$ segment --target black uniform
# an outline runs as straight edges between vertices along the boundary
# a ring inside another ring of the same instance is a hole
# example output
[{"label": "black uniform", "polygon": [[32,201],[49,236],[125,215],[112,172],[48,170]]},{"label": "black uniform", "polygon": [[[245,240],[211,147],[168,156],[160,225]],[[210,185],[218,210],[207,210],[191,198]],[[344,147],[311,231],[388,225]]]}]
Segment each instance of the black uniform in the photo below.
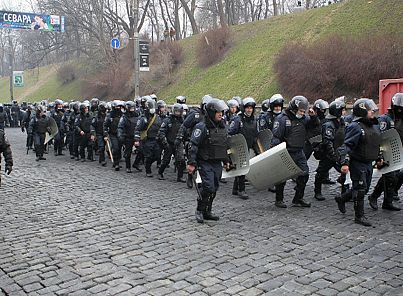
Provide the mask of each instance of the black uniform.
[{"label": "black uniform", "polygon": [[9,121],[8,116],[6,111],[5,111],[3,106],[0,106],[0,129],[4,129],[5,127],[9,125]]},{"label": "black uniform", "polygon": [[[136,140],[142,140],[143,151],[145,160],[145,165],[146,173],[148,177],[152,177],[151,167],[152,163],[158,160],[160,153],[160,146],[157,140],[158,131],[161,125],[161,121],[160,117],[156,114],[150,114],[145,111],[145,115],[140,118],[137,123],[135,137]],[[141,137],[142,131],[145,136],[144,138]]]},{"label": "black uniform", "polygon": [[52,117],[55,121],[58,127],[58,132],[55,136],[54,139],[54,151],[55,155],[63,155],[62,150],[64,145],[63,140],[64,142],[64,126],[65,126],[62,120],[63,120],[64,113],[63,109],[56,110],[56,109],[51,112],[50,117]]},{"label": "black uniform", "polygon": [[119,110],[112,110],[106,117],[104,123],[104,137],[108,137],[109,138],[112,151],[113,159],[113,167],[118,170],[119,168],[119,164],[121,157],[121,143],[119,142],[118,135],[118,127],[120,119],[122,112]]},{"label": "black uniform", "polygon": [[99,157],[99,163],[100,163],[104,166],[106,165],[105,158],[105,152],[104,131],[104,123],[106,115],[106,113],[100,112],[98,112],[96,116],[92,118],[91,127],[91,135],[95,137],[97,145],[97,149]]},{"label": "black uniform", "polygon": [[124,153],[123,157],[125,158],[127,172],[131,172],[131,158],[134,142],[134,137],[135,131],[139,117],[135,112],[129,112],[127,111],[121,118],[118,125],[118,134],[119,142],[124,145]]},{"label": "black uniform", "polygon": [[173,114],[164,119],[161,125],[160,129],[158,133],[158,138],[163,147],[164,151],[162,162],[158,173],[163,179],[163,174],[171,159],[173,154],[175,158],[175,163],[177,170],[177,181],[182,183],[183,173],[185,166],[185,162],[183,154],[181,150],[176,149],[175,144],[175,140],[178,132],[183,122],[182,116],[176,116]]},{"label": "black uniform", "polygon": [[224,119],[220,122],[216,123],[206,117],[206,122],[201,122],[196,125],[191,137],[190,143],[191,145],[188,164],[197,166],[202,182],[202,186],[198,198],[196,214],[196,218],[198,222],[203,222],[203,219],[218,220],[218,218],[211,213],[212,204],[217,192],[222,173],[222,162],[227,163],[229,162],[227,153],[228,145],[228,134],[226,129]]},{"label": "black uniform", "polygon": [[35,147],[35,150],[37,158],[36,160],[46,160],[43,156],[45,147],[44,142],[45,142],[46,132],[50,132],[50,122],[49,117],[45,116],[47,115],[41,115],[37,114],[31,119],[28,130],[28,134],[31,136],[32,135]]},{"label": "black uniform", "polygon": [[85,149],[87,149],[87,159],[91,161],[93,160],[93,149],[94,143],[91,138],[91,125],[92,119],[89,113],[80,112],[75,121],[75,127],[76,131],[79,141],[79,150],[81,161],[85,161]]},{"label": "black uniform", "polygon": [[[5,160],[5,170],[7,174],[10,174],[12,170],[13,164],[12,152],[11,151],[10,145],[5,135],[4,130],[0,129],[0,164],[1,162],[1,155],[2,153]],[[1,184],[1,173],[0,175],[0,186]],[[1,167],[0,165],[0,169],[1,171]]]}]

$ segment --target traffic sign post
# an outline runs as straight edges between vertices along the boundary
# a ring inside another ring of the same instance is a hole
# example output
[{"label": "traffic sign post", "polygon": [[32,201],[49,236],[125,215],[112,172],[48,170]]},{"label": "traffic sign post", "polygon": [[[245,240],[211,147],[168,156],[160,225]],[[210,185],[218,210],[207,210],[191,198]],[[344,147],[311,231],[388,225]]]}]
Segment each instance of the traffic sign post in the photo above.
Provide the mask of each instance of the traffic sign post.
[{"label": "traffic sign post", "polygon": [[22,87],[24,86],[23,71],[13,71],[13,83],[14,87]]},{"label": "traffic sign post", "polygon": [[117,38],[112,38],[111,41],[111,47],[114,49],[119,49],[120,47],[120,40]]}]

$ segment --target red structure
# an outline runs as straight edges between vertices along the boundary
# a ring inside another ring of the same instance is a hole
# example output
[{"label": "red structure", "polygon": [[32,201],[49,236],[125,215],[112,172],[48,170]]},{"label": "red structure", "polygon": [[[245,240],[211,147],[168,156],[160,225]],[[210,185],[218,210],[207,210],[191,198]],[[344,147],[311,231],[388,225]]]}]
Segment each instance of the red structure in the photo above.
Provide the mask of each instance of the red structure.
[{"label": "red structure", "polygon": [[390,106],[391,104],[391,100],[394,94],[398,92],[403,92],[403,78],[399,78],[401,79],[390,79],[380,80],[379,83],[379,114],[384,114]]}]

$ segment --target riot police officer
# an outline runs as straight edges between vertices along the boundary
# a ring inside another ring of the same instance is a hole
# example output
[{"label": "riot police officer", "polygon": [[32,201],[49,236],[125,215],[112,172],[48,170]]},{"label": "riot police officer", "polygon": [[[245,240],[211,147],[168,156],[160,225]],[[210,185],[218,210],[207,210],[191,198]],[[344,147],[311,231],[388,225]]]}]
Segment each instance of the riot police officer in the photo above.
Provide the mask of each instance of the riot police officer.
[{"label": "riot police officer", "polygon": [[124,146],[124,154],[123,156],[125,160],[126,168],[126,173],[132,173],[131,166],[131,158],[134,142],[134,137],[135,131],[139,117],[139,115],[136,110],[135,103],[129,100],[126,104],[126,111],[121,118],[119,122],[118,129],[118,136],[119,140]]},{"label": "riot police officer", "polygon": [[201,190],[198,193],[197,206],[195,214],[197,222],[202,223],[206,220],[219,220],[219,217],[212,213],[212,204],[219,186],[219,181],[222,174],[223,162],[226,167],[230,166],[227,153],[228,145],[228,136],[223,118],[223,114],[227,107],[224,101],[212,98],[206,107],[206,115],[203,122],[197,123],[191,137],[190,144],[191,142],[190,153],[188,163],[188,172],[193,175],[197,169],[202,180]]},{"label": "riot police officer", "polygon": [[[397,181],[397,172],[390,172],[382,175],[379,179],[375,187],[373,193],[369,197],[369,203],[372,209],[376,210],[378,209],[377,200],[384,191],[384,198],[382,206],[383,209],[394,211],[398,211],[401,209],[393,204],[394,191]],[[391,105],[387,112],[378,118],[380,130],[382,132],[395,128],[394,119],[395,119],[394,112],[395,108],[398,115],[399,113],[396,109],[403,107],[403,94],[399,99],[399,96],[394,95],[392,99]]]},{"label": "riot police officer", "polygon": [[181,105],[186,104],[186,101],[187,97],[185,96],[179,95],[181,96],[177,96],[176,99],[176,103],[183,104]]},{"label": "riot police officer", "polygon": [[[309,168],[307,164],[307,160],[303,150],[307,132],[308,129],[316,128],[319,123],[319,121],[315,115],[313,110],[309,110],[309,115],[307,115],[309,104],[307,99],[302,96],[295,96],[291,100],[287,109],[282,113],[276,117],[273,128],[273,134],[272,145],[275,146],[285,141],[288,152],[298,167],[303,171],[302,175],[298,176],[296,180],[295,195],[292,201],[294,206],[306,207],[310,207],[310,203],[303,200],[306,184],[309,178]],[[278,207],[283,208],[287,207],[283,200],[284,198],[284,189],[286,182],[276,185],[276,200],[275,205]]]},{"label": "riot police officer", "polygon": [[0,129],[4,129],[5,127],[9,125],[8,115],[7,114],[4,108],[4,105],[2,104],[0,104]]},{"label": "riot police officer", "polygon": [[58,129],[58,133],[55,135],[54,140],[54,152],[55,156],[59,155],[63,155],[62,151],[63,147],[64,133],[64,126],[62,121],[64,114],[63,101],[59,99],[56,99],[54,105],[54,110],[51,111],[50,115],[55,121],[57,125]]},{"label": "riot police officer", "polygon": [[[30,105],[28,105],[25,112],[24,113],[23,118],[21,122],[21,131],[24,132],[28,129],[30,121],[32,117],[32,106]],[[27,131],[27,133],[26,146],[27,150],[32,149],[33,141],[32,137],[30,136],[29,135]]]},{"label": "riot police officer", "polygon": [[[353,122],[346,127],[344,142],[344,150],[342,155],[341,168],[341,172],[345,174],[349,172],[352,182],[352,193],[354,202],[355,218],[355,223],[367,226],[371,226],[371,224],[364,215],[364,198],[370,187],[373,169],[372,162],[376,160],[377,167],[383,166],[383,160],[380,154],[380,132],[377,120],[374,113],[377,111],[377,106],[372,100],[364,98],[356,101],[353,106],[353,112],[354,118]],[[338,205],[339,209],[343,214],[345,211],[345,200],[343,196],[335,198]]]},{"label": "riot police officer", "polygon": [[258,119],[258,127],[259,131],[266,129],[272,130],[275,118],[282,112],[284,104],[284,99],[282,95],[280,94],[274,94],[268,101],[266,100],[262,102],[262,110],[265,111],[261,113]]},{"label": "riot police officer", "polygon": [[314,153],[315,158],[319,160],[319,164],[316,170],[314,189],[314,198],[318,200],[325,200],[322,194],[322,185],[324,180],[326,180],[330,169],[333,167],[340,173],[340,165],[338,149],[344,142],[344,128],[341,117],[345,108],[344,102],[334,101],[329,106],[329,112],[326,116],[324,123],[322,125],[322,142],[319,144],[318,149]]},{"label": "riot police officer", "polygon": [[102,102],[101,102],[98,107],[98,111],[96,115],[92,119],[91,126],[90,131],[91,129],[91,139],[92,141],[96,141],[98,154],[99,156],[99,162],[102,166],[106,166],[105,153],[104,130],[104,123],[106,116],[107,109],[106,108],[106,103]]},{"label": "riot police officer", "polygon": [[[235,117],[231,123],[228,131],[229,135],[234,135],[240,133],[245,137],[247,143],[248,149],[254,150],[255,154],[259,154],[256,141],[258,132],[257,127],[257,122],[254,115],[256,104],[255,100],[251,97],[248,97],[242,100],[243,106],[243,111],[241,111],[239,115]],[[242,199],[247,199],[249,198],[245,191],[245,175],[236,177],[235,178],[232,191],[232,195],[236,195]]]},{"label": "riot police officer", "polygon": [[237,115],[239,111],[239,103],[235,99],[231,99],[227,101],[227,105],[229,109],[225,112],[224,118],[226,123],[226,125],[230,125],[230,124],[232,121]]},{"label": "riot police officer", "polygon": [[161,181],[165,179],[163,174],[170,161],[173,154],[175,157],[175,163],[177,171],[177,182],[186,182],[183,178],[183,172],[185,168],[185,162],[183,152],[175,149],[175,144],[174,144],[176,137],[178,131],[183,122],[183,105],[179,103],[175,103],[172,108],[172,113],[168,117],[164,119],[161,125],[160,129],[158,133],[158,138],[164,150],[162,162],[158,172],[158,176]]},{"label": "riot police officer", "polygon": [[142,141],[146,174],[147,177],[153,177],[151,169],[151,166],[153,162],[157,161],[160,155],[160,147],[157,138],[158,131],[161,125],[161,119],[156,113],[156,102],[152,99],[148,99],[145,105],[144,114],[138,121],[136,126],[135,139],[136,140],[135,144],[138,145],[139,141]]},{"label": "riot police officer", "polygon": [[47,159],[43,157],[45,146],[45,137],[47,132],[50,133],[51,131],[50,122],[49,118],[46,114],[46,107],[40,104],[37,108],[36,115],[31,119],[28,130],[28,134],[33,137],[35,147],[36,157],[36,161],[43,160]]},{"label": "riot police officer", "polygon": [[[5,161],[5,171],[8,176],[12,171],[13,163],[12,152],[10,146],[10,145],[3,129],[0,129],[0,164],[1,162],[1,155],[2,153]],[[1,184],[1,173],[0,175],[0,186]]]},{"label": "riot police officer", "polygon": [[89,112],[89,107],[90,107],[88,103],[81,103],[79,108],[80,112],[75,121],[75,126],[79,141],[79,151],[82,163],[86,161],[85,154],[85,149],[87,149],[87,159],[91,161],[94,160],[93,156],[93,152],[94,140],[91,136],[91,126],[92,118]]},{"label": "riot police officer", "polygon": [[104,140],[105,142],[109,141],[112,151],[113,163],[113,167],[115,171],[119,171],[120,167],[119,163],[121,158],[121,144],[118,138],[118,127],[120,119],[123,113],[124,102],[119,100],[114,100],[111,105],[112,109],[110,113],[106,117],[104,123]]},{"label": "riot police officer", "polygon": [[[203,121],[204,117],[204,109],[208,102],[212,100],[212,96],[210,95],[203,96],[201,104],[199,108],[192,109],[184,121],[179,130],[176,138],[175,143],[176,149],[180,151],[184,150],[183,146],[189,139],[189,135],[191,135],[194,128],[197,123]],[[192,180],[192,175],[188,173],[187,180],[187,187],[192,189],[193,185]]]}]

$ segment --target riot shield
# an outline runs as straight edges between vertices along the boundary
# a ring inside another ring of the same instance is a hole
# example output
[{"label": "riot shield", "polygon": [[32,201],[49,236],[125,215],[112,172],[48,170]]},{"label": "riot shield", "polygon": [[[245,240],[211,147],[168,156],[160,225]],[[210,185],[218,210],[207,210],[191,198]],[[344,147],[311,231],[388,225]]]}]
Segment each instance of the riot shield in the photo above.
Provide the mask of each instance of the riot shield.
[{"label": "riot shield", "polygon": [[380,148],[382,152],[384,159],[386,165],[380,169],[375,168],[373,172],[373,176],[380,176],[383,174],[403,169],[403,149],[401,140],[399,134],[396,129],[389,129],[381,134],[381,143]]},{"label": "riot shield", "polygon": [[260,131],[257,136],[257,143],[260,151],[258,152],[262,153],[270,149],[273,136],[272,132],[268,129],[263,129],[265,130]]},{"label": "riot shield", "polygon": [[[233,177],[244,175],[248,174],[249,168],[249,162],[250,158],[249,151],[245,138],[242,134],[238,134],[233,136],[229,137],[229,145],[228,154],[230,158],[233,169],[227,171],[223,168],[222,177],[223,179]],[[196,183],[201,183],[201,179],[199,173],[197,173]]]},{"label": "riot shield", "polygon": [[281,143],[281,144],[270,149],[250,159],[249,165],[250,167],[246,177],[255,188],[259,190],[263,190],[297,176],[303,173],[301,169],[293,161],[286,148],[286,143]]},{"label": "riot shield", "polygon": [[58,134],[59,131],[58,128],[56,121],[51,117],[49,117],[50,125],[51,132],[50,133],[46,133],[44,145],[45,145]]}]

